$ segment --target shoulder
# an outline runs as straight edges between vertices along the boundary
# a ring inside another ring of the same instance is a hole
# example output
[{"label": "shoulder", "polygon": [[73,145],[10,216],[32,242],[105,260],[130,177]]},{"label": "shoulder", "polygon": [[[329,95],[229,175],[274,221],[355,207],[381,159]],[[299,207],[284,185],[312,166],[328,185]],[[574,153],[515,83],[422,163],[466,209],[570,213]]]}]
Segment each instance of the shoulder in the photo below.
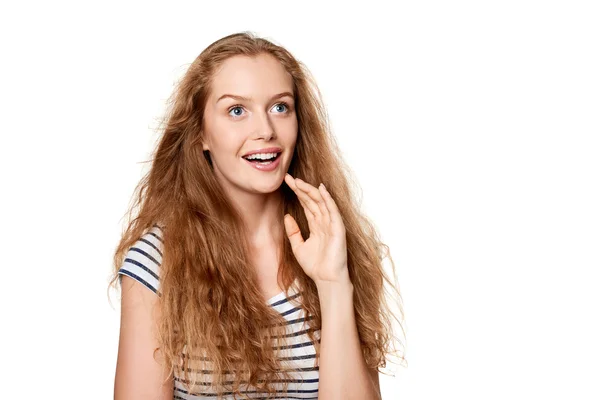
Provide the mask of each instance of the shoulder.
[{"label": "shoulder", "polygon": [[162,318],[157,294],[160,265],[162,258],[162,237],[159,227],[153,227],[140,237],[129,250],[119,270],[122,293],[121,300],[121,318],[117,362],[115,374],[114,399],[147,399],[151,398],[172,399],[174,382],[163,362],[164,358],[155,352],[161,346],[157,332],[157,324]]},{"label": "shoulder", "polygon": [[163,241],[161,228],[155,224],[138,239],[128,251],[118,271],[119,279],[125,274],[137,281],[155,293],[157,293],[160,287],[159,277],[160,273],[160,267],[162,260]]}]

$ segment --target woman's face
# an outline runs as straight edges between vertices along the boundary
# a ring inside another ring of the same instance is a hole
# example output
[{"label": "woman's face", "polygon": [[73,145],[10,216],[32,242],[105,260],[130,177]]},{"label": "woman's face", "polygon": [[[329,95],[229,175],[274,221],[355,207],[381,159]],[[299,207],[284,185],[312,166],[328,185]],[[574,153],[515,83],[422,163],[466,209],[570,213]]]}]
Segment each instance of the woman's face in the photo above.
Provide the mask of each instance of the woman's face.
[{"label": "woman's face", "polygon": [[[241,190],[254,193],[269,193],[278,189],[282,183],[291,161],[294,151],[298,128],[293,92],[293,79],[275,58],[269,55],[261,55],[256,57],[236,56],[227,59],[213,77],[212,88],[205,107],[203,124],[204,138],[203,149],[209,151],[215,173],[221,183],[226,189]],[[272,147],[280,148],[278,164],[272,171],[261,170],[242,157],[249,152]],[[228,95],[245,97],[245,99],[228,97]]]}]

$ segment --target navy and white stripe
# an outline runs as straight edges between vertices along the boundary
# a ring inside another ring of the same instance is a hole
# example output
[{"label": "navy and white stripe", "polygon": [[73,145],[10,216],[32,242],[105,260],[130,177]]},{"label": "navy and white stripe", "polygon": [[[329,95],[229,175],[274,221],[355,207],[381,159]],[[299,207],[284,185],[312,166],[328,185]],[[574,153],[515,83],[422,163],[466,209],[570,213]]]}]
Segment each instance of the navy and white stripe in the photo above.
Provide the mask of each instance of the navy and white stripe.
[{"label": "navy and white stripe", "polygon": [[[283,383],[275,383],[278,393],[282,393],[281,397],[274,397],[281,400],[302,399],[318,399],[319,366],[315,366],[315,349],[307,334],[308,324],[306,315],[300,306],[301,294],[296,285],[292,285],[287,293],[281,292],[266,302],[282,315],[287,321],[285,346],[277,350],[285,369],[294,371],[288,386],[288,397],[283,397]],[[162,258],[162,244],[161,229],[157,224],[150,229],[130,248],[118,273],[130,276],[160,296],[160,288],[159,275]],[[211,371],[193,371],[199,375],[197,384],[194,395],[187,392],[180,376],[175,375],[174,384],[174,399],[186,400],[217,399],[215,392],[211,391],[209,379]],[[244,392],[254,399],[265,399],[267,395],[247,386]],[[225,374],[225,380],[232,382],[235,376],[231,374]],[[316,330],[315,337],[320,341],[320,330]],[[224,399],[233,400],[233,396],[230,394]],[[202,390],[202,386],[206,386],[206,390]],[[309,314],[308,319],[313,319]]]},{"label": "navy and white stripe", "polygon": [[155,225],[137,240],[127,253],[125,259],[118,272],[121,275],[127,275],[139,282],[157,294],[160,288],[159,275],[159,271],[162,260],[162,243],[161,228],[157,225]]}]

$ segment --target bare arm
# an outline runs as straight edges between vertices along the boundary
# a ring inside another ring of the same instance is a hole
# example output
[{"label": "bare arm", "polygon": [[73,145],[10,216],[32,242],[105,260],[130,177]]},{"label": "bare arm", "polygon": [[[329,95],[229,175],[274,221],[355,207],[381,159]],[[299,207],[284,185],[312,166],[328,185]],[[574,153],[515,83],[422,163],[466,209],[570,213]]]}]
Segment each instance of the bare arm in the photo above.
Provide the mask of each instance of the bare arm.
[{"label": "bare arm", "polygon": [[381,400],[378,370],[368,368],[361,349],[354,313],[353,298],[353,286],[348,279],[345,283],[334,283],[318,286],[322,317],[319,372],[319,399],[335,400],[340,399]]},{"label": "bare arm", "polygon": [[[140,283],[128,276],[122,276],[121,320],[118,353],[114,386],[114,400],[173,400],[173,378],[169,378],[163,386],[162,382],[167,378],[168,372],[153,356],[154,350],[158,345],[155,333],[155,320],[160,317],[160,312],[157,306],[158,296]],[[157,352],[157,356],[161,353]]]}]

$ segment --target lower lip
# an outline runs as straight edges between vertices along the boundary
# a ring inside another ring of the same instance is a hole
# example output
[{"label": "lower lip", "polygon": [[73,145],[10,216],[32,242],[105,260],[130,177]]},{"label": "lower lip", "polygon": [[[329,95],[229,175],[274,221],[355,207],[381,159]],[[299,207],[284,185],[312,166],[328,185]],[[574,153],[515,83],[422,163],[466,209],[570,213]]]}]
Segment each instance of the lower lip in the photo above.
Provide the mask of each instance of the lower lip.
[{"label": "lower lip", "polygon": [[277,168],[280,162],[281,157],[281,153],[279,153],[279,154],[275,160],[268,164],[263,164],[247,161],[249,160],[244,159],[245,162],[249,164],[256,169],[260,170],[261,171],[272,171]]}]

